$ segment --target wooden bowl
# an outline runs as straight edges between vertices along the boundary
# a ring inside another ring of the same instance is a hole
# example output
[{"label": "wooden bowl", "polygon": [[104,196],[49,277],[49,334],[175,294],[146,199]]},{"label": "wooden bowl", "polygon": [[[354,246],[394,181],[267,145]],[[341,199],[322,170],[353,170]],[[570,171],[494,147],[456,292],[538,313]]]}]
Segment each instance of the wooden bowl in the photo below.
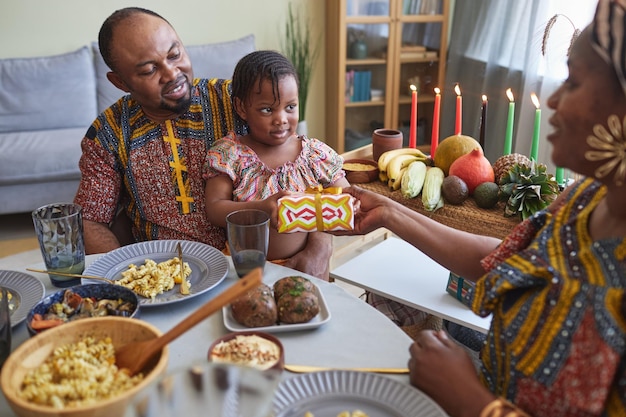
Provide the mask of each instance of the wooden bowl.
[{"label": "wooden bowl", "polygon": [[146,369],[144,379],[131,389],[117,396],[100,401],[93,404],[60,409],[35,404],[20,398],[17,394],[27,372],[43,363],[57,347],[77,342],[88,335],[97,338],[110,337],[115,347],[121,346],[131,342],[153,339],[163,334],[158,328],[141,320],[118,317],[103,317],[75,321],[45,331],[27,340],[12,353],[4,364],[0,377],[0,386],[10,406],[18,417],[91,417],[122,416],[128,404],[134,396],[162,374],[167,367],[169,351],[167,346],[160,354]]},{"label": "wooden bowl", "polygon": [[371,182],[378,179],[379,169],[376,161],[369,159],[349,159],[344,161],[343,168],[346,174],[346,179],[352,184]]},{"label": "wooden bowl", "polygon": [[251,364],[240,362],[229,362],[238,365],[248,365],[262,370],[269,369],[275,371],[282,371],[284,367],[284,349],[282,344],[278,338],[269,333],[250,330],[252,331],[242,331],[229,333],[215,340],[208,349],[208,359],[210,362],[223,363],[229,363],[228,361],[220,360],[215,360],[212,354],[217,345],[223,342],[228,342],[240,336],[257,336],[270,342],[277,346],[279,350],[278,360],[272,366],[259,366],[252,363]]}]

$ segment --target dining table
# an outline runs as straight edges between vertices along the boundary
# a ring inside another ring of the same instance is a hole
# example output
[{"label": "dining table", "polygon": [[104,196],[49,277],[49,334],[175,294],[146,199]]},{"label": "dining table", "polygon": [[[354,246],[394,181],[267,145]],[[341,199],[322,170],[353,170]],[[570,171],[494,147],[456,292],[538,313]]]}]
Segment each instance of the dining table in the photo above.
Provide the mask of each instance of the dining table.
[{"label": "dining table", "polygon": [[[274,333],[284,346],[285,364],[311,365],[336,369],[348,369],[362,367],[406,368],[409,358],[409,350],[412,340],[409,336],[380,312],[334,283],[324,281],[292,269],[267,262],[264,268],[263,279],[264,283],[271,283],[282,277],[298,275],[311,279],[322,294],[328,310],[328,320],[316,327]],[[225,323],[225,314],[221,311],[210,316],[170,343],[169,352],[168,373],[207,361],[208,348],[215,339],[230,332]],[[180,302],[140,307],[139,319],[155,325],[161,332],[166,332],[195,310],[234,284],[239,279],[228,256],[229,267],[225,278],[214,287],[207,291]],[[46,296],[61,289],[52,285],[46,273],[29,272],[26,268],[45,269],[42,259],[35,258],[25,265],[17,265],[5,268],[34,276],[44,284]],[[16,349],[30,337],[25,323],[21,322],[12,328],[12,350]],[[0,398],[0,417],[15,417],[3,394]],[[384,376],[410,386],[408,374],[389,374]],[[86,255],[86,267],[100,258],[104,254]],[[298,374],[284,371],[281,378],[291,378]]]}]

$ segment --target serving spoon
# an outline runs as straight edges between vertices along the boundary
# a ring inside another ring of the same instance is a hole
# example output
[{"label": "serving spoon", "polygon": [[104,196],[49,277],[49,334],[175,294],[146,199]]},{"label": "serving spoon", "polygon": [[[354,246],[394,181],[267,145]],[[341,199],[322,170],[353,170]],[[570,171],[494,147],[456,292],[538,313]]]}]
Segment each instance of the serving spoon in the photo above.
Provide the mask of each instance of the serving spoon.
[{"label": "serving spoon", "polygon": [[256,287],[262,283],[262,268],[256,268],[240,279],[225,291],[199,308],[161,336],[151,340],[129,343],[116,349],[115,360],[117,367],[127,369],[130,374],[134,375],[141,371],[152,358],[163,349],[166,345],[203,320],[249,290]]}]

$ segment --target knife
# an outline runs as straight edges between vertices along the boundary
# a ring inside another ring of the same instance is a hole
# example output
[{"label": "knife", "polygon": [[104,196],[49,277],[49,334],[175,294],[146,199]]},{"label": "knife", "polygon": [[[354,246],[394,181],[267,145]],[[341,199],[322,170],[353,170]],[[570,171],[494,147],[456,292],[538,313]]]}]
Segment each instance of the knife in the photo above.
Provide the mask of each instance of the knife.
[{"label": "knife", "polygon": [[181,282],[179,290],[180,294],[187,295],[189,294],[189,287],[188,282],[184,275],[184,266],[182,250],[181,243],[177,241],[177,247],[179,264],[180,272]]},{"label": "knife", "polygon": [[376,373],[399,374],[408,374],[409,372],[408,368],[382,368],[366,367],[346,368],[324,367],[315,366],[299,365],[291,365],[285,364],[284,369],[291,372],[298,373],[316,372],[330,370],[348,370],[355,371]]}]

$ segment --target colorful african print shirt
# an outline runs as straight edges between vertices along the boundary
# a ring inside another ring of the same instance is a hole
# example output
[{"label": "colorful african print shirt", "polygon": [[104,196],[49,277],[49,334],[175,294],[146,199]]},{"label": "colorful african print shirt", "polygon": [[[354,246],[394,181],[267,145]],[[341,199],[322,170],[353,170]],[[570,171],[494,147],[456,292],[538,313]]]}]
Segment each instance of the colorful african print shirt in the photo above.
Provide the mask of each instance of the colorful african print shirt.
[{"label": "colorful african print shirt", "polygon": [[626,238],[593,240],[587,231],[591,214],[606,193],[606,188],[591,178],[575,186],[564,205],[553,213],[542,211],[521,223],[494,253],[483,260],[483,264],[489,272],[477,282],[472,309],[482,316],[493,314],[491,328],[481,353],[483,382],[497,395],[505,397],[533,416],[601,416],[626,415],[626,297]]},{"label": "colorful african print shirt", "polygon": [[228,136],[218,140],[208,153],[205,171],[205,180],[220,175],[227,175],[233,182],[233,201],[243,202],[254,200],[262,200],[280,191],[288,191],[303,192],[309,187],[320,184],[325,188],[345,176],[342,166],[344,160],[334,150],[324,143],[316,139],[303,136],[299,137],[302,142],[302,149],[295,161],[290,161],[275,169],[269,168],[261,161],[253,150],[241,142],[234,132],[230,132]]},{"label": "colorful african print shirt", "polygon": [[82,142],[83,153],[80,162],[82,176],[75,201],[83,207],[83,215],[86,220],[103,223],[111,223],[120,203],[134,224],[133,233],[137,241],[161,239],[183,239],[203,242],[222,249],[226,238],[223,229],[210,225],[205,216],[204,184],[202,170],[206,155],[215,138],[220,138],[232,130],[245,134],[245,124],[234,114],[230,95],[231,81],[216,79],[194,79],[191,106],[184,114],[175,119],[158,124],[147,118],[138,103],[127,94],[102,113],[93,123]]}]

